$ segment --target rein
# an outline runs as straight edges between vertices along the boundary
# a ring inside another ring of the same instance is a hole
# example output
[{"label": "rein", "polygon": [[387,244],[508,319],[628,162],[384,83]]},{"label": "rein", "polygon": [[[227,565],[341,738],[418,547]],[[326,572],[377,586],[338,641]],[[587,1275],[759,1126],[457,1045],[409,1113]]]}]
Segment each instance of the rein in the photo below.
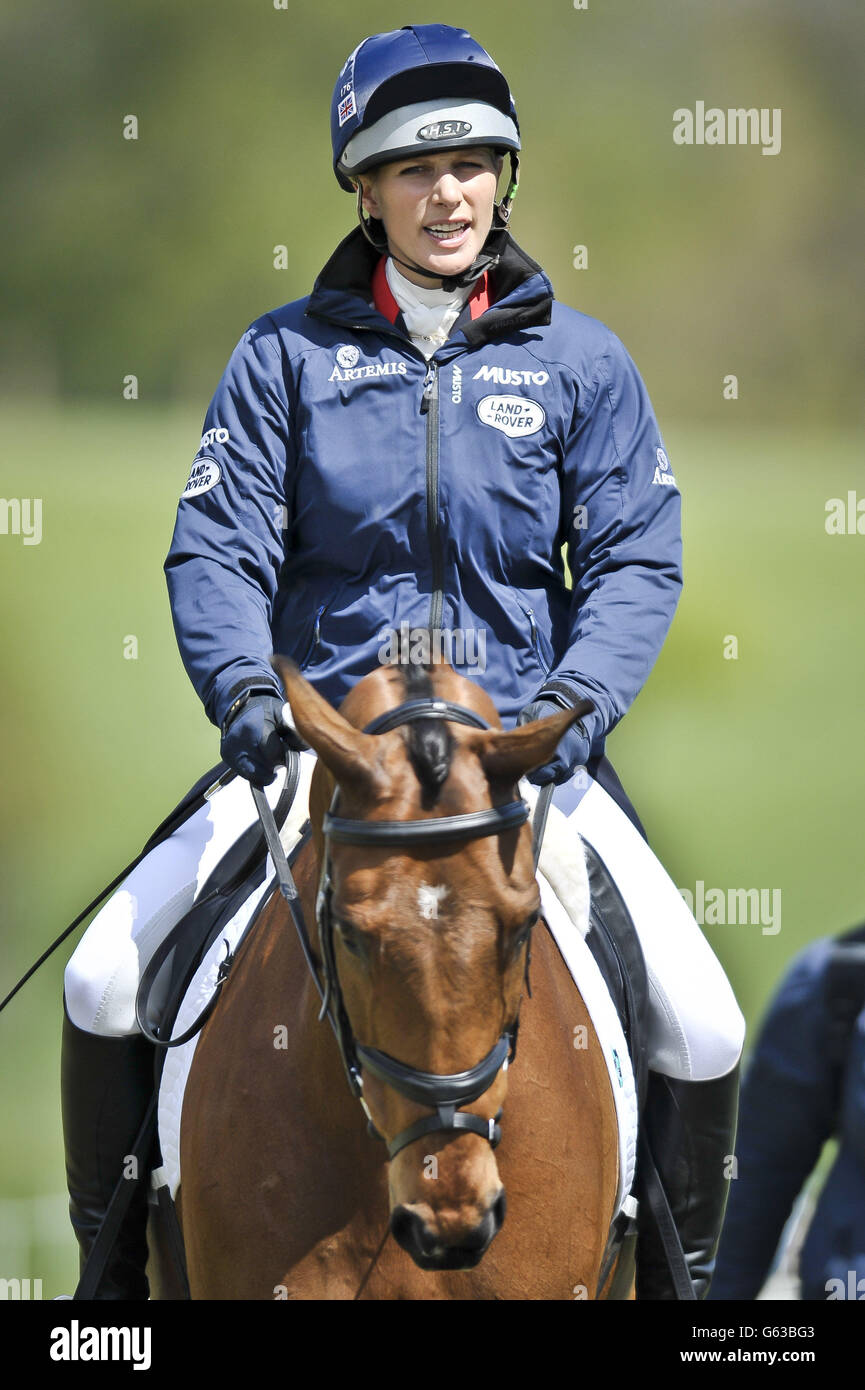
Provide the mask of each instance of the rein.
[{"label": "rein", "polygon": [[[321,1000],[319,1021],[327,1018],[333,1030],[351,1092],[363,1107],[372,1137],[385,1138],[376,1130],[363,1093],[363,1069],[411,1100],[434,1109],[435,1113],[419,1119],[386,1144],[390,1160],[410,1143],[428,1133],[447,1131],[477,1132],[495,1148],[501,1136],[498,1118],[486,1119],[458,1108],[478,1099],[515,1057],[519,1014],[484,1058],[467,1071],[449,1074],[428,1073],[409,1066],[381,1051],[363,1045],[356,1040],[341,996],[333,949],[332,888],[330,843],[403,847],[407,844],[435,845],[447,842],[463,842],[520,828],[530,817],[529,807],[522,799],[480,811],[444,817],[404,821],[361,821],[337,816],[338,786],[322,822],[325,850],[315,909],[323,964],[320,977],[298,893],[265,793],[252,789],[281,892],[289,908],[303,953]],[[471,709],[448,701],[429,698],[408,701],[371,721],[362,731],[369,734],[382,733],[418,719],[441,718],[487,730],[491,726]],[[554,784],[547,784],[539,794],[533,824],[533,855],[536,868]],[[529,993],[530,943],[526,947],[526,981]]]}]

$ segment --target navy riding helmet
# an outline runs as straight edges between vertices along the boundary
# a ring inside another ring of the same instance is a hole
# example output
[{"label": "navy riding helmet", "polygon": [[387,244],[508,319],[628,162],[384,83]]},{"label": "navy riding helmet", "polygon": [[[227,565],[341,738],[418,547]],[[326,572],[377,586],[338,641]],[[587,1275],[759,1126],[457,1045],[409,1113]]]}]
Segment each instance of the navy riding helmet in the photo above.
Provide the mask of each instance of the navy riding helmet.
[{"label": "navy riding helmet", "polygon": [[[510,153],[511,177],[506,194],[497,206],[488,244],[506,228],[518,182],[520,138],[516,110],[507,80],[488,53],[464,30],[438,23],[406,27],[366,38],[350,55],[338,76],[330,108],[334,171],[341,188],[351,192],[357,187],[357,175],[380,164],[417,154],[480,145]],[[374,245],[383,246],[380,228],[370,228],[362,214],[358,188],[358,211],[362,227]],[[467,283],[499,256],[481,257],[462,279]]]}]

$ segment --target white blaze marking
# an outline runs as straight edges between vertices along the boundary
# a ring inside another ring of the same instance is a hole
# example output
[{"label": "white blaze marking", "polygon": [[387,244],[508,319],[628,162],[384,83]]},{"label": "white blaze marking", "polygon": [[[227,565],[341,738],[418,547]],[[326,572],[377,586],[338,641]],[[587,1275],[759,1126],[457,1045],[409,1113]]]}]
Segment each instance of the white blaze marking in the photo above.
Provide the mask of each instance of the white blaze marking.
[{"label": "white blaze marking", "polygon": [[446,885],[431,886],[423,883],[418,888],[418,905],[421,916],[426,919],[438,918],[438,905],[448,892]]}]

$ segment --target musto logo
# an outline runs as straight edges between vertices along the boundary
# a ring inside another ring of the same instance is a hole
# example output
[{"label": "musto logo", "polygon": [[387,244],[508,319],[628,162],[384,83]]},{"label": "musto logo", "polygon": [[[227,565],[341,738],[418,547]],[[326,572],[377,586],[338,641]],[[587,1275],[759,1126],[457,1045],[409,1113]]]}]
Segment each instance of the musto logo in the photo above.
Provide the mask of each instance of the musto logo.
[{"label": "musto logo", "polygon": [[499,430],[511,437],[530,435],[540,430],[545,422],[545,411],[539,403],[524,397],[509,395],[496,395],[483,397],[477,404],[477,415],[482,422]]}]

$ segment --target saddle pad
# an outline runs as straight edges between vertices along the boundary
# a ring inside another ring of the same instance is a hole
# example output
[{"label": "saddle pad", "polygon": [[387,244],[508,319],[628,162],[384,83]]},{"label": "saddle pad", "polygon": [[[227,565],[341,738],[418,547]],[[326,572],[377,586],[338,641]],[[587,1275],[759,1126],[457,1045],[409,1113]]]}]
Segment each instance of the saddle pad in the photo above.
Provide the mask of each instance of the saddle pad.
[{"label": "saddle pad", "polygon": [[[615,1216],[620,1210],[633,1185],[637,1135],[637,1108],[636,1087],[625,1037],[614,1005],[600,971],[584,939],[589,927],[589,882],[580,842],[574,845],[574,833],[561,811],[551,804],[538,867],[543,915],[582,997],[602,1047],[616,1106],[619,1140],[619,1170]],[[154,1176],[154,1186],[168,1185],[173,1199],[180,1184],[179,1133],[184,1090],[197,1043],[197,1035],[181,1046],[168,1051],[161,1080],[158,1107],[159,1140],[164,1164]],[[178,1036],[194,1022],[214,992],[219,965],[228,948],[232,952],[255,911],[276,884],[273,864],[268,856],[264,882],[256,888],[219,937],[194,976],[174,1023],[173,1036]],[[281,836],[287,854],[294,847],[307,814],[308,788],[312,759],[301,758],[301,783]],[[533,810],[539,789],[525,780],[520,785],[521,794]]]}]

